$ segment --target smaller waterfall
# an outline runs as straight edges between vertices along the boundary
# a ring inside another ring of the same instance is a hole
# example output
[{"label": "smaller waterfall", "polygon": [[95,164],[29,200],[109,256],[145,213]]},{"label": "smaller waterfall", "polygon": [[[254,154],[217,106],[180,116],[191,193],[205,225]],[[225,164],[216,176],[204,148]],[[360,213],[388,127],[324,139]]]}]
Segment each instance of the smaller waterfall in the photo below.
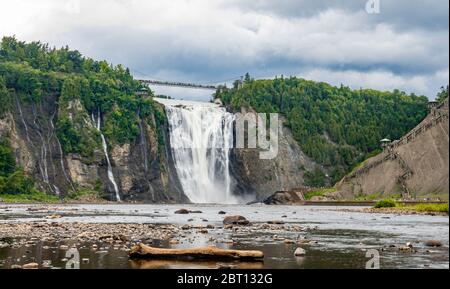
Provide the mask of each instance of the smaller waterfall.
[{"label": "smaller waterfall", "polygon": [[97,124],[95,121],[94,114],[92,114],[92,120],[95,126],[100,133],[102,141],[102,144],[106,160],[107,160],[108,170],[108,177],[109,181],[113,184],[114,189],[116,198],[116,201],[120,202],[121,200],[119,192],[119,189],[114,177],[111,164],[108,153],[106,140],[102,132],[101,131],[101,125],[100,110],[98,113],[97,120]]}]

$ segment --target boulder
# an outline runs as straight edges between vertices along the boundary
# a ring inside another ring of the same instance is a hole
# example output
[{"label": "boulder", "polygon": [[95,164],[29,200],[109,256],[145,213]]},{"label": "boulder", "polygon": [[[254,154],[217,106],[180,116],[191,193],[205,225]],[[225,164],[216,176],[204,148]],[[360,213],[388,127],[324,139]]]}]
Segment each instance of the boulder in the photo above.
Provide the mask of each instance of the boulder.
[{"label": "boulder", "polygon": [[229,216],[224,218],[223,223],[225,225],[247,225],[250,223],[245,217],[237,215],[238,216]]},{"label": "boulder", "polygon": [[270,196],[263,201],[264,204],[269,205],[300,205],[304,204],[305,200],[304,194],[312,190],[310,189],[312,188],[303,187],[305,188],[300,188],[290,191],[279,191]]}]

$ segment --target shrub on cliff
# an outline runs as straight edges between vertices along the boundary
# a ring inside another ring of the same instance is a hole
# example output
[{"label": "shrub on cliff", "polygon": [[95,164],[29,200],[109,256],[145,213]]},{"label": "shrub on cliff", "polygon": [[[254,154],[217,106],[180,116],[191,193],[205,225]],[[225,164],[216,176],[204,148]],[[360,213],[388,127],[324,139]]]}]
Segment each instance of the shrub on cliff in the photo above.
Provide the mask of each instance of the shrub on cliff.
[{"label": "shrub on cliff", "polygon": [[0,142],[0,195],[7,194],[11,195],[16,194],[29,194],[36,193],[37,191],[33,182],[30,178],[26,177],[22,169],[16,167],[15,160],[12,149],[10,146],[8,141],[4,140]]}]

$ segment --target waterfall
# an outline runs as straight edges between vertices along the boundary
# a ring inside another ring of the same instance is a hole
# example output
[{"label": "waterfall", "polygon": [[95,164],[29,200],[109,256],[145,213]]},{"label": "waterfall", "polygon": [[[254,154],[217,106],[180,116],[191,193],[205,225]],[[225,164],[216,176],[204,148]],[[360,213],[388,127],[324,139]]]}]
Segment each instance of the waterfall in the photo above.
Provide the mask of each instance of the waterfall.
[{"label": "waterfall", "polygon": [[192,102],[158,99],[156,100],[164,104],[169,124],[171,148],[176,170],[185,194],[193,203],[219,203],[234,204],[240,202],[233,194],[233,181],[229,169],[230,162],[229,157],[233,142],[233,126],[234,116],[223,108],[211,103]]},{"label": "waterfall", "polygon": [[109,158],[106,139],[101,131],[101,122],[100,111],[98,111],[97,120],[97,124],[95,121],[94,114],[92,114],[92,120],[94,124],[94,125],[99,132],[101,136],[102,144],[106,160],[107,161],[108,171],[107,173],[109,181],[111,182],[114,188],[116,199],[116,201],[120,202],[121,200],[117,183],[116,183],[112,169],[111,163]]}]

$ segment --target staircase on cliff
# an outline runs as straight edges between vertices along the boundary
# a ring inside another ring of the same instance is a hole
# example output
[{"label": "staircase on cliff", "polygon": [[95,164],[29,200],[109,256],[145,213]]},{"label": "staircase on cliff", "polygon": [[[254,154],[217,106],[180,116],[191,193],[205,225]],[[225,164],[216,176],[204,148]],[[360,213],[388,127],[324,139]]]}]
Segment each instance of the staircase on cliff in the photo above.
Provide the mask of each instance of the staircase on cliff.
[{"label": "staircase on cliff", "polygon": [[409,199],[421,197],[434,197],[442,199],[448,199],[448,171],[449,157],[448,150],[449,146],[448,123],[448,97],[443,103],[432,108],[431,112],[421,123],[400,139],[393,142],[385,148],[382,153],[366,161],[364,165],[342,179],[337,185],[342,197],[362,197],[370,195],[386,195],[401,194],[403,199]]}]

